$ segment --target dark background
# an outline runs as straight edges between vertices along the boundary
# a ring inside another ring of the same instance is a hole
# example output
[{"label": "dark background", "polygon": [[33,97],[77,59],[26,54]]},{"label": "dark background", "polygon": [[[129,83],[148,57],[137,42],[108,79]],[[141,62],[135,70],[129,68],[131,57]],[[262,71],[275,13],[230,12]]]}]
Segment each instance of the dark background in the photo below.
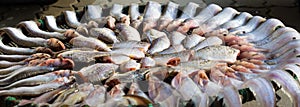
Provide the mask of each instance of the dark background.
[{"label": "dark background", "polygon": [[[0,27],[11,26],[15,26],[19,22],[25,20],[34,20],[39,18],[44,15],[52,15],[56,16],[61,14],[61,12],[65,10],[69,10],[82,11],[83,7],[88,4],[100,4],[104,7],[108,7],[115,3],[124,4],[129,4],[134,2],[139,3],[144,3],[150,0],[0,0]],[[276,18],[282,21],[286,25],[294,28],[300,31],[300,15],[299,0],[203,0],[205,1],[197,0],[189,0],[197,3],[202,2],[207,3],[205,4],[215,3],[223,7],[232,7],[240,11],[245,11],[250,13],[253,15],[257,15],[268,18]],[[171,0],[178,3],[179,3],[183,6],[189,1],[182,0]],[[165,4],[168,0],[154,0]]]}]

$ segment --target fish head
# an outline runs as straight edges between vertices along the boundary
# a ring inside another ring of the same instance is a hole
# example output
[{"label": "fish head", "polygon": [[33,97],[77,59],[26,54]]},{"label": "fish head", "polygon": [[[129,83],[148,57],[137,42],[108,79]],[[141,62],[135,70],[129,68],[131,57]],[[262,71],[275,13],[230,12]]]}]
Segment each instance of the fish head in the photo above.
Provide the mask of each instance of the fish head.
[{"label": "fish head", "polygon": [[64,44],[65,43],[63,43],[59,40],[55,38],[51,38],[47,40],[47,46],[54,51],[56,51],[65,50],[66,48]]}]

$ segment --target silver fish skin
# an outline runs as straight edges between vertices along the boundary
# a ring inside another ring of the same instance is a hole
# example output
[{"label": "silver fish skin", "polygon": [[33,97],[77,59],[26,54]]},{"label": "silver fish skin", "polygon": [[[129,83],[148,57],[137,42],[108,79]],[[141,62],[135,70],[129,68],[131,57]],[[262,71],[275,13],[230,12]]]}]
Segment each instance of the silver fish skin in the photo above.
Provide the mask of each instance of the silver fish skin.
[{"label": "silver fish skin", "polygon": [[222,94],[224,95],[224,99],[225,105],[227,105],[229,107],[242,107],[242,102],[240,96],[239,96],[237,88],[236,88],[232,85],[228,84],[230,85],[225,85],[223,89],[222,88],[223,93]]},{"label": "silver fish skin", "polygon": [[283,87],[283,91],[288,95],[288,97],[292,99],[293,101],[294,106],[298,106],[300,105],[299,102],[300,100],[298,96],[299,96],[299,89],[300,87],[298,83],[291,75],[284,71],[280,70],[272,70],[268,72],[267,71],[264,75],[263,73],[263,78],[267,78],[266,79],[275,81],[277,83],[282,87]]},{"label": "silver fish skin", "polygon": [[263,23],[257,28],[252,32],[248,33],[247,33],[241,36],[246,36],[248,41],[251,42],[253,42],[261,40],[265,38],[271,34],[271,33],[275,31],[276,27],[280,26],[284,27],[284,25],[280,20],[271,18],[272,19],[265,20],[267,21]]},{"label": "silver fish skin", "polygon": [[89,94],[86,98],[85,100],[84,98],[83,104],[86,104],[90,106],[95,106],[95,107],[100,103],[105,103],[105,99],[106,95],[105,92],[106,94],[106,88],[103,86],[98,85],[94,85],[95,89],[96,90],[91,91],[91,93],[89,93]]},{"label": "silver fish skin", "polygon": [[248,88],[249,87],[251,91],[252,91],[256,94],[254,94],[256,98],[256,102],[257,101],[259,102],[259,106],[266,107],[271,107],[275,106],[276,102],[275,104],[275,92],[271,84],[270,83],[270,82],[263,78],[259,77],[257,78],[255,78],[247,80],[243,85],[244,88]]},{"label": "silver fish skin", "polygon": [[209,4],[209,5],[196,15],[193,19],[197,20],[198,24],[202,24],[203,23],[214,16],[223,9],[219,6],[215,4]]},{"label": "silver fish skin", "polygon": [[[192,79],[188,77],[185,73],[179,72],[173,79],[171,83],[171,87],[172,86],[182,95],[183,99],[183,100],[187,101],[192,98],[192,97],[201,95],[202,93],[202,92],[198,87],[193,81]],[[208,103],[207,101],[206,103]],[[187,91],[188,90],[190,91]]]},{"label": "silver fish skin", "polygon": [[69,82],[68,78],[66,77],[61,77],[63,78],[59,78],[53,81],[46,84],[42,84],[37,86],[31,87],[21,87],[15,88],[8,90],[1,90],[0,92],[0,96],[9,95],[15,96],[20,95],[33,96],[41,94],[57,88],[63,85],[68,82]]},{"label": "silver fish skin", "polygon": [[159,52],[160,52],[166,49],[171,45],[170,41],[167,36],[163,36],[163,37],[158,38],[154,40],[150,47],[150,48],[147,52],[147,53],[152,54]]},{"label": "silver fish skin", "polygon": [[236,61],[237,59],[237,57],[240,51],[236,49],[226,46],[210,46],[206,47],[195,52],[195,56],[194,54],[193,59],[201,59],[217,61],[222,61],[232,63]]},{"label": "silver fish skin", "polygon": [[26,63],[22,61],[18,62],[14,62],[2,60],[1,62],[0,60],[0,68],[6,68],[17,65],[25,65]]},{"label": "silver fish skin", "polygon": [[147,31],[142,35],[142,39],[148,41],[150,43],[152,43],[155,39],[165,36],[166,36],[168,35],[164,32],[159,31],[155,29],[151,29]]},{"label": "silver fish skin", "polygon": [[166,8],[165,9],[163,13],[158,22],[158,27],[157,25],[158,30],[166,29],[165,28],[170,22],[175,19],[178,11],[179,6],[180,5],[173,2],[169,1]]},{"label": "silver fish skin", "polygon": [[46,39],[55,38],[60,39],[58,40],[63,40],[67,39],[64,35],[64,34],[57,32],[47,32],[40,29],[35,21],[22,21],[24,22],[20,22],[18,25],[19,27],[23,27],[24,28],[34,37],[38,37]]},{"label": "silver fish skin", "polygon": [[143,90],[142,91],[138,83],[137,82],[133,82],[130,87],[128,92],[127,95],[136,95],[144,98],[149,100],[150,101],[151,101],[149,97],[145,94]]},{"label": "silver fish skin", "polygon": [[95,61],[96,56],[97,57],[110,56],[110,53],[106,52],[102,52],[93,50],[89,51],[90,50],[84,51],[86,50],[79,50],[73,49],[75,50],[71,50],[69,51],[63,52],[57,55],[57,57],[66,58],[72,59],[73,61],[86,62],[90,62]]},{"label": "silver fish skin", "polygon": [[150,57],[146,57],[144,58],[140,61],[142,69],[143,68],[154,67],[155,65],[155,60]]},{"label": "silver fish skin", "polygon": [[120,23],[116,25],[116,30],[117,28],[120,32],[120,35],[123,41],[127,41],[131,40],[136,41],[141,41],[141,37],[138,31],[134,28],[130,26],[125,24]]},{"label": "silver fish skin", "polygon": [[132,21],[137,20],[139,16],[141,16],[140,12],[139,11],[139,5],[136,3],[131,3],[129,8],[129,12],[130,18]]},{"label": "silver fish skin", "polygon": [[[300,72],[298,72],[300,69],[297,64],[288,64],[284,66],[283,69],[283,70],[288,71],[289,71],[295,74],[298,79],[300,76]],[[300,82],[300,80],[297,81]]]},{"label": "silver fish skin", "polygon": [[242,25],[251,18],[254,17],[252,15],[246,12],[243,12],[238,15],[240,16],[238,16],[232,20],[227,22],[222,25],[221,24],[221,28],[228,29],[230,29],[238,27]]},{"label": "silver fish skin", "polygon": [[94,19],[101,18],[102,16],[103,10],[102,12],[102,7],[99,5],[87,5],[85,9],[85,12],[80,21],[82,23],[86,23]]},{"label": "silver fish skin", "polygon": [[161,107],[162,106],[168,106],[177,107],[179,106],[180,94],[168,84],[162,81],[155,77],[151,76],[148,81],[149,81],[149,84],[148,91],[150,99],[153,99],[151,100],[155,102],[153,103],[159,103]]},{"label": "silver fish skin", "polygon": [[15,62],[20,61],[21,61],[30,57],[30,55],[0,55],[0,60],[11,61]]},{"label": "silver fish skin", "polygon": [[184,45],[179,44],[177,45],[173,45],[166,49],[161,52],[158,53],[160,54],[170,54],[180,52],[186,50],[183,46]]},{"label": "silver fish skin", "polygon": [[123,42],[115,43],[114,43],[112,47],[113,49],[126,48],[137,48],[141,50],[143,50],[143,52],[146,52],[150,46],[151,44],[146,42],[134,41],[121,41]]},{"label": "silver fish skin", "polygon": [[95,38],[90,37],[86,37],[81,36],[77,37],[76,37],[70,40],[70,42],[73,46],[73,47],[77,48],[80,47],[78,48],[82,47],[94,49],[102,51],[111,51],[111,49],[103,42]]},{"label": "silver fish skin", "polygon": [[4,78],[3,77],[0,81],[0,85],[7,85],[18,80],[26,78],[32,76],[45,73],[53,71],[54,69],[53,67],[41,66],[34,66],[30,67],[24,67],[8,74],[7,74],[8,76]]},{"label": "silver fish skin", "polygon": [[[270,35],[263,39],[259,41],[254,42],[255,44],[255,46],[260,47],[264,47],[262,46],[269,43],[269,42],[277,40],[278,42],[279,37],[282,37],[280,36],[286,33],[288,33],[297,32],[298,34],[297,30],[294,29],[289,27],[282,27],[284,28],[279,28],[272,33]],[[298,37],[299,36],[295,35],[295,39],[298,39]]]},{"label": "silver fish skin", "polygon": [[221,45],[223,42],[220,38],[215,36],[210,36],[212,37],[209,37],[203,40],[191,49],[193,49],[193,50],[197,51],[206,47],[210,46]]},{"label": "silver fish skin", "polygon": [[115,49],[109,53],[112,55],[124,55],[134,59],[140,59],[145,57],[145,55],[144,50],[143,50],[136,48],[122,48],[118,49]]},{"label": "silver fish skin", "polygon": [[175,31],[171,32],[169,35],[168,33],[168,37],[170,41],[171,45],[177,45],[181,44],[181,42],[187,37],[185,35],[179,32]]},{"label": "silver fish skin", "polygon": [[201,35],[206,34],[204,33],[212,31],[217,28],[219,28],[217,27],[223,24],[232,19],[235,15],[239,13],[238,11],[232,8],[228,7],[224,9],[219,13],[215,16],[211,18],[202,24],[197,28],[193,30],[193,34],[194,33]]},{"label": "silver fish skin", "polygon": [[297,58],[297,57],[300,53],[300,48],[294,48],[296,49],[292,49],[281,55],[277,57],[271,57],[274,59],[269,60],[265,60],[265,64],[266,63],[270,65],[272,65],[280,63],[286,61],[288,59],[290,59]]},{"label": "silver fish skin", "polygon": [[183,46],[187,49],[191,49],[192,48],[202,41],[205,40],[205,37],[199,36],[201,35],[193,34],[191,35],[187,35],[186,37],[182,42]]},{"label": "silver fish skin", "polygon": [[76,15],[75,11],[65,11],[63,12],[65,19],[65,20],[68,26],[73,27],[71,28],[76,28],[80,25],[82,24],[78,21],[78,20],[76,16]]},{"label": "silver fish skin", "polygon": [[229,30],[230,32],[231,33],[240,35],[251,32],[252,31],[257,28],[258,25],[259,27],[259,24],[265,21],[266,21],[266,19],[260,16],[255,16],[251,18],[245,25],[235,28],[233,28]]},{"label": "silver fish skin", "polygon": [[66,70],[58,70],[60,71],[56,71],[44,74],[31,77],[19,80],[6,86],[2,87],[0,87],[1,91],[3,89],[9,89],[15,87],[25,86],[36,85],[44,84],[52,81],[61,77],[67,77],[71,75],[72,73],[72,71]]},{"label": "silver fish skin", "polygon": [[130,26],[134,27],[134,28],[138,29],[138,28],[142,22],[143,21],[143,17],[139,11],[139,5],[136,3],[132,3],[129,8],[129,14],[131,21]]},{"label": "silver fish skin", "polygon": [[130,60],[131,58],[129,56],[123,55],[112,55],[108,56],[104,56],[103,60],[106,62],[106,61],[116,64],[121,64],[126,62]]},{"label": "silver fish skin", "polygon": [[119,21],[120,21],[122,17],[126,16],[128,16],[122,13],[123,7],[123,5],[119,4],[113,4],[113,5],[110,11],[110,15],[114,17]]},{"label": "silver fish skin", "polygon": [[21,65],[14,65],[16,66],[7,67],[9,68],[0,69],[0,75],[5,75],[10,73],[14,71],[23,67],[25,66]]},{"label": "silver fish skin", "polygon": [[100,76],[97,78],[106,78],[111,75],[108,75],[114,72],[118,69],[119,66],[114,64],[108,63],[97,63],[95,64],[82,68],[79,72],[81,72],[83,76],[91,76],[97,74],[99,74],[95,76]]},{"label": "silver fish skin", "polygon": [[145,8],[144,15],[143,26],[143,30],[144,32],[153,28],[157,25],[157,22],[161,15],[161,4],[157,2],[153,1],[149,1],[146,6]]},{"label": "silver fish skin", "polygon": [[265,56],[270,57],[277,57],[283,54],[292,49],[297,48],[298,48],[300,44],[300,40],[293,40],[285,44],[279,48],[269,48],[269,53],[265,53]]},{"label": "silver fish skin", "polygon": [[59,28],[56,23],[56,18],[54,16],[50,15],[49,16],[45,16],[44,18],[46,27],[47,27],[49,31],[61,32],[65,32],[67,30],[65,29]]},{"label": "silver fish skin", "polygon": [[139,69],[140,69],[141,65],[139,62],[138,64],[136,60],[132,60],[132,59],[128,61],[121,64],[120,67],[120,71],[123,72],[135,71]]},{"label": "silver fish skin", "polygon": [[193,61],[182,62],[178,65],[173,67],[172,68],[185,71],[185,72],[189,74],[190,73],[201,69],[205,70],[209,70],[217,64],[221,62],[216,61],[206,60],[191,60]]},{"label": "silver fish skin", "polygon": [[194,52],[193,50],[184,50],[186,51],[182,51],[177,53],[168,54],[158,55],[152,57],[154,60],[157,66],[158,65],[167,65],[169,61],[174,60],[179,60],[181,62],[185,62],[189,61],[192,56],[193,56]]},{"label": "silver fish skin", "polygon": [[115,34],[111,29],[105,28],[91,28],[89,32],[91,36],[99,39],[105,42],[110,43],[115,43],[120,42],[117,38]]},{"label": "silver fish skin", "polygon": [[184,7],[183,12],[179,18],[184,19],[185,19],[189,18],[194,17],[195,14],[197,9],[199,6],[199,5],[193,2],[190,2]]}]

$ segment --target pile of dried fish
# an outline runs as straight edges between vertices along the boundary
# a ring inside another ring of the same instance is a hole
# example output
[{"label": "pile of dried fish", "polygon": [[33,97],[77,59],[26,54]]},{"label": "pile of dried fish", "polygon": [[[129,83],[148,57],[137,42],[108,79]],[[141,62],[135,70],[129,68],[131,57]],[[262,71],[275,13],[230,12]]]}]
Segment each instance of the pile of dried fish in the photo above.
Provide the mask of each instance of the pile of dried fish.
[{"label": "pile of dried fish", "polygon": [[[239,12],[230,7],[222,8],[215,4],[210,4],[204,7],[192,2],[188,3],[180,13],[179,4],[169,2],[165,6],[150,0],[145,7],[144,12],[140,12],[142,6],[132,3],[126,13],[123,5],[115,4],[110,8],[106,16],[100,5],[87,5],[83,15],[80,19],[75,11],[63,11],[63,23],[53,16],[44,16],[42,24],[34,21],[26,21],[19,23],[17,27],[5,27],[0,29],[0,50],[2,54],[0,58],[0,94],[1,98],[14,99],[15,104],[19,106],[29,105],[46,106],[140,106],[183,107],[207,107],[221,102],[219,106],[240,107],[244,103],[255,99],[260,106],[267,107],[274,107],[279,99],[274,92],[281,88],[291,99],[295,107],[300,106],[300,91],[299,81],[300,61],[298,57],[300,50],[299,33],[294,29],[287,27],[280,21],[276,19],[266,19],[259,16],[253,16],[246,12]],[[198,14],[196,10],[201,10]]]}]

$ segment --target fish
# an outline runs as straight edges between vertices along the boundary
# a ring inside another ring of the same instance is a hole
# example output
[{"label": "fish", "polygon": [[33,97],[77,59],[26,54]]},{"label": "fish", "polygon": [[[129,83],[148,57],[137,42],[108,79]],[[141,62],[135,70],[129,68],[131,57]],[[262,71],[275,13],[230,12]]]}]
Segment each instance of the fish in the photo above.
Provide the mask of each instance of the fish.
[{"label": "fish", "polygon": [[254,16],[252,16],[252,15],[246,12],[243,12],[238,15],[240,16],[238,16],[232,20],[231,20],[227,22],[222,25],[221,24],[221,28],[227,29],[231,30],[229,29],[236,28],[243,25],[245,23]]},{"label": "fish", "polygon": [[279,37],[281,37],[281,35],[289,32],[296,32],[298,31],[290,27],[282,27],[280,28],[279,28],[273,32],[269,36],[264,39],[260,41],[255,42],[256,46],[261,47],[259,46],[266,44],[264,43],[269,43],[267,42],[272,41],[278,38]]},{"label": "fish", "polygon": [[[187,101],[191,99],[193,98],[191,97],[197,96],[201,96],[199,95],[203,94],[201,90],[198,87],[193,81],[192,79],[188,77],[185,73],[180,72],[172,79],[171,86],[172,86],[180,93],[183,98],[183,100]],[[208,99],[206,99],[206,104],[208,104]],[[188,90],[190,91],[185,91]]]},{"label": "fish", "polygon": [[226,106],[235,107],[242,107],[242,104],[240,96],[239,96],[237,88],[236,88],[229,83],[230,84],[226,84],[222,90],[224,92],[222,93],[224,96],[224,101]]},{"label": "fish", "polygon": [[147,57],[143,58],[140,62],[141,64],[141,68],[148,68],[156,66],[155,65],[155,60],[150,57]]},{"label": "fish", "polygon": [[101,51],[111,51],[111,49],[103,42],[95,38],[88,37],[84,37],[81,36],[77,37],[76,37],[70,40],[69,43],[73,45],[73,47],[78,48],[82,47],[89,48]]},{"label": "fish", "polygon": [[217,46],[223,44],[223,42],[219,37],[213,36],[211,37],[206,38],[192,48],[192,50],[193,50],[197,51],[202,49],[206,47],[213,46]]},{"label": "fish", "polygon": [[179,18],[175,19],[171,22],[170,22],[166,28],[167,31],[169,32],[174,31],[179,28],[183,21],[189,18],[192,18],[195,14],[197,9],[199,6],[198,4],[191,2],[190,2],[183,8],[182,13]]},{"label": "fish", "polygon": [[195,52],[195,54],[192,59],[202,59],[206,60],[221,61],[232,63],[235,62],[240,51],[236,49],[226,46],[208,46]]},{"label": "fish", "polygon": [[159,19],[157,23],[158,23],[157,28],[158,30],[162,30],[166,28],[164,27],[167,27],[170,22],[176,18],[179,6],[180,5],[173,2],[169,1],[166,8],[164,10],[162,15]]},{"label": "fish", "polygon": [[129,40],[137,41],[141,41],[141,37],[138,31],[134,28],[130,26],[125,24],[120,23],[116,25],[116,29],[119,30],[120,34],[121,35],[119,35],[122,40],[125,41],[131,41]]},{"label": "fish", "polygon": [[92,84],[80,84],[78,87],[78,92],[70,94],[61,104],[58,104],[61,106],[74,105],[79,102],[83,101],[88,95],[90,92],[94,90],[94,88]]},{"label": "fish", "polygon": [[265,64],[266,63],[270,65],[279,64],[277,63],[283,62],[288,59],[298,58],[296,57],[299,56],[300,52],[300,49],[299,51],[300,48],[295,48],[296,49],[292,49],[283,54],[279,56],[269,60],[265,60]]},{"label": "fish", "polygon": [[106,43],[115,43],[120,42],[117,38],[115,34],[111,29],[105,28],[92,28],[91,30],[90,28],[89,34],[90,32],[90,36],[97,38],[105,42]]},{"label": "fish", "polygon": [[74,71],[66,70],[58,70],[60,71],[56,71],[44,74],[38,75],[31,77],[22,79],[12,83],[6,86],[2,87],[0,87],[0,90],[13,88],[16,87],[27,86],[31,86],[43,84],[48,83],[58,78],[71,76],[74,72],[75,73]]},{"label": "fish", "polygon": [[182,42],[182,43],[184,47],[184,48],[189,49],[191,49],[199,43],[204,40],[205,40],[205,37],[199,36],[201,35],[193,34],[191,35],[187,35],[186,37]]},{"label": "fish", "polygon": [[49,31],[58,32],[65,32],[66,30],[67,29],[59,28],[57,25],[56,20],[54,16],[50,15],[46,16],[44,16],[43,19],[45,20],[45,24]]},{"label": "fish", "polygon": [[97,106],[98,104],[105,103],[106,92],[106,88],[103,86],[98,85],[94,85],[95,89],[89,93],[89,95],[84,99],[83,104],[83,105],[87,104],[85,105],[93,106]]},{"label": "fish", "polygon": [[181,44],[181,42],[187,37],[185,35],[179,32],[175,31],[171,32],[169,35],[168,33],[168,37],[170,41],[171,45],[177,45]]},{"label": "fish", "polygon": [[157,3],[159,2],[152,1],[148,1],[144,11],[143,21],[142,26],[143,24],[143,32],[144,32],[155,27],[156,25],[157,27],[157,22],[161,15],[161,4]]},{"label": "fish", "polygon": [[193,30],[193,33],[201,35],[203,35],[207,32],[209,32],[215,29],[219,26],[232,19],[235,15],[239,13],[238,11],[232,8],[228,7],[226,8],[225,8],[219,13],[215,16],[209,19],[205,22],[203,24],[199,25],[199,27]]},{"label": "fish", "polygon": [[294,106],[298,106],[299,104],[299,99],[298,95],[299,89],[300,88],[299,85],[295,79],[286,72],[281,70],[272,70],[268,72],[267,72],[262,75],[262,77],[268,80],[272,80],[274,81],[283,88],[284,93],[286,93],[287,94],[289,98],[293,99],[293,104]]},{"label": "fish", "polygon": [[[121,64],[126,62],[130,60],[131,58],[129,56],[123,55],[110,55],[108,56],[104,56],[100,58],[101,60],[105,62],[110,62],[116,64]],[[95,58],[98,59],[99,59],[99,58]]]},{"label": "fish", "polygon": [[110,52],[108,52],[112,55],[124,55],[134,59],[140,59],[145,57],[145,52],[142,51],[145,51],[137,48],[121,48],[119,49],[115,49]]},{"label": "fish", "polygon": [[6,77],[1,79],[0,81],[0,85],[8,85],[18,80],[26,78],[31,76],[35,76],[36,75],[45,73],[53,71],[54,69],[53,67],[41,66],[34,66],[32,67],[24,67],[14,71],[8,74],[5,75],[7,75]]},{"label": "fish", "polygon": [[243,34],[248,33],[256,29],[259,25],[260,24],[266,21],[267,19],[264,18],[260,16],[253,16],[245,25],[235,28],[230,29],[229,31],[230,33],[242,35]]},{"label": "fish", "polygon": [[99,5],[86,5],[84,10],[85,12],[82,17],[80,21],[82,23],[86,23],[94,19],[97,19],[102,17],[102,12],[103,14],[102,7]]},{"label": "fish", "polygon": [[172,66],[175,65],[175,66],[179,64],[181,62],[185,62],[189,61],[192,56],[193,56],[194,52],[193,50],[184,50],[186,51],[182,51],[177,53],[167,54],[157,55],[152,57],[154,60],[157,66],[158,65],[168,65]]},{"label": "fish", "polygon": [[134,28],[138,29],[138,28],[142,22],[143,21],[143,17],[139,11],[139,5],[136,3],[132,3],[129,8],[129,14],[131,21],[130,26],[132,26]]},{"label": "fish", "polygon": [[67,77],[61,77],[63,78],[59,78],[53,81],[46,84],[43,84],[31,87],[21,87],[15,88],[8,90],[0,90],[0,96],[8,95],[13,96],[21,96],[19,95],[26,96],[34,96],[50,91],[66,84],[67,82],[68,84],[68,80]]},{"label": "fish", "polygon": [[135,71],[139,69],[140,69],[141,65],[139,62],[138,64],[136,60],[132,60],[132,59],[128,61],[121,64],[120,67],[120,72],[124,72]]},{"label": "fish", "polygon": [[24,28],[29,32],[30,36],[34,37],[38,37],[46,39],[55,38],[59,39],[60,40],[65,40],[67,39],[64,35],[63,33],[55,32],[48,32],[41,30],[38,26],[36,22],[32,21],[24,21],[20,22],[17,26],[20,28]]},{"label": "fish", "polygon": [[282,46],[278,48],[274,49],[276,48],[269,48],[269,53],[265,53],[265,57],[266,56],[270,58],[275,58],[287,52],[288,50],[293,49],[298,47],[300,43],[300,40],[296,40],[298,39],[294,40],[293,40],[285,44],[282,44]]},{"label": "fish", "polygon": [[143,51],[144,52],[146,52],[150,46],[150,43],[137,41],[121,41],[123,42],[114,43],[112,46],[113,49],[126,48],[137,48]]},{"label": "fish", "polygon": [[[267,22],[262,23],[259,27],[254,30],[253,32],[244,34],[241,36],[246,36],[246,38],[249,42],[253,42],[261,40],[265,38],[271,34],[271,33],[275,31],[275,29],[279,26],[284,27],[284,25],[281,21],[277,19],[272,18],[267,20],[265,21]],[[260,36],[257,36],[258,35]]]},{"label": "fish", "polygon": [[23,67],[25,66],[23,65],[16,65],[14,66],[9,67],[2,69],[0,69],[0,75],[5,75],[10,73],[14,71]]},{"label": "fish", "polygon": [[161,107],[162,106],[170,106],[175,107],[179,106],[180,94],[168,84],[164,82],[153,76],[150,76],[148,82],[149,80],[149,84],[148,91],[150,99],[153,99],[151,100],[155,102],[153,103],[159,103]]},{"label": "fish", "polygon": [[21,61],[19,62],[14,62],[2,60],[1,62],[0,60],[0,68],[5,68],[17,65],[24,65],[25,63]]},{"label": "fish", "polygon": [[194,17],[186,19],[179,27],[177,30],[178,31],[182,33],[187,33],[191,28],[195,28],[198,27],[207,20],[211,18],[223,9],[219,6],[215,4],[211,4],[209,5],[200,12]]},{"label": "fish", "polygon": [[166,49],[161,52],[158,53],[160,54],[170,54],[180,52],[186,50],[183,46],[184,45],[179,44],[177,45],[173,45]]},{"label": "fish", "polygon": [[97,51],[93,50],[94,51],[88,51],[73,49],[75,50],[71,50],[60,53],[57,55],[55,55],[59,58],[66,58],[74,60],[72,61],[87,62],[91,62],[95,61],[97,57],[103,57],[111,55],[109,54],[111,53]]},{"label": "fish", "polygon": [[158,38],[154,40],[153,41],[153,42],[150,47],[150,48],[147,52],[147,53],[152,54],[159,52],[160,52],[166,49],[171,45],[170,41],[167,36],[163,36]]},{"label": "fish", "polygon": [[275,92],[271,84],[270,83],[270,82],[263,78],[259,77],[257,78],[255,78],[247,80],[243,85],[244,88],[250,88],[250,90],[254,92],[255,97],[258,102],[260,106],[271,107],[269,106],[274,106],[276,105],[275,100]]},{"label": "fish", "polygon": [[81,69],[80,70],[78,74],[77,74],[78,76],[75,75],[76,79],[76,80],[80,81],[82,80],[84,82],[90,82],[95,84],[96,83],[101,83],[101,81],[108,78],[112,76],[119,67],[119,66],[114,64],[108,63],[97,63],[86,67],[84,67]]},{"label": "fish", "polygon": [[63,14],[65,18],[65,20],[68,26],[73,27],[71,28],[76,28],[80,25],[82,24],[78,21],[78,20],[76,16],[76,13],[73,11],[64,11]]},{"label": "fish", "polygon": [[122,13],[123,7],[123,5],[119,4],[113,4],[111,9],[110,10],[110,15],[116,18],[118,20],[116,21],[121,21],[122,18],[128,15]]},{"label": "fish", "polygon": [[221,62],[216,61],[206,60],[191,60],[193,61],[181,62],[176,66],[172,67],[172,68],[184,71],[188,74],[190,73],[201,69],[202,70],[209,70],[217,64]]},{"label": "fish", "polygon": [[148,42],[152,44],[153,41],[158,38],[165,36],[166,36],[168,35],[164,32],[159,31],[154,29],[151,29],[147,31],[142,35],[142,40],[148,41]]}]

